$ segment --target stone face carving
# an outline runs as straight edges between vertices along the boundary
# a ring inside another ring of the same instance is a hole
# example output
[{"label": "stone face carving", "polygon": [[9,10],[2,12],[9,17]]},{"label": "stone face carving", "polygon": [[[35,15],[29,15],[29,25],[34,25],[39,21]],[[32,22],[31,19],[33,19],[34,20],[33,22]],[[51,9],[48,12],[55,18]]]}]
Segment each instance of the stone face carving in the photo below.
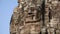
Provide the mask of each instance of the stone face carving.
[{"label": "stone face carving", "polygon": [[60,34],[60,1],[58,0],[18,0],[18,5],[14,10],[10,23],[10,34]]}]

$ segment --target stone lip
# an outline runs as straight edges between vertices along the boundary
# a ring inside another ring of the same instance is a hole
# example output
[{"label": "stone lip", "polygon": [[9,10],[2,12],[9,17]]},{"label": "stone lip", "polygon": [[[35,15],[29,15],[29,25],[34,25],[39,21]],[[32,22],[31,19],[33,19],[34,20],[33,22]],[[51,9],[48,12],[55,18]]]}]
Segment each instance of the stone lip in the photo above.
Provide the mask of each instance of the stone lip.
[{"label": "stone lip", "polygon": [[[21,30],[22,32],[22,30],[26,30],[25,31],[26,34],[27,32],[26,31],[31,31],[29,32],[32,33],[39,33],[40,31],[40,25],[37,23],[38,24],[34,23],[35,24],[30,23],[25,25],[24,26]],[[23,33],[24,33],[24,32],[23,32]]]}]

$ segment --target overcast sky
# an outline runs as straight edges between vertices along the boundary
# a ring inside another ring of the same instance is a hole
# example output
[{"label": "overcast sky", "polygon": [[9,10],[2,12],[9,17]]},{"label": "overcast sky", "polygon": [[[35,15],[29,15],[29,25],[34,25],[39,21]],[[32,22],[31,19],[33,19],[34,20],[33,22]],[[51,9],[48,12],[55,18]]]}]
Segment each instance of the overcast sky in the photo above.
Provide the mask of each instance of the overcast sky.
[{"label": "overcast sky", "polygon": [[11,34],[9,33],[9,29],[10,25],[9,27],[10,23],[9,25],[11,17],[11,16],[13,12],[14,7],[16,7],[18,3],[17,4],[17,0],[0,0],[0,34]]}]

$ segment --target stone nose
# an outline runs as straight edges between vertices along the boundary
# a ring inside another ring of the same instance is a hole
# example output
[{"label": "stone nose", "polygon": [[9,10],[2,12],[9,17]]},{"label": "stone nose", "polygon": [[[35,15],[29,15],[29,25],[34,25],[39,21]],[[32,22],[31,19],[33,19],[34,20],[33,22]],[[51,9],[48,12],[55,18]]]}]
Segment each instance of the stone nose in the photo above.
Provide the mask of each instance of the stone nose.
[{"label": "stone nose", "polygon": [[31,10],[29,10],[28,13],[29,15],[33,14]]}]

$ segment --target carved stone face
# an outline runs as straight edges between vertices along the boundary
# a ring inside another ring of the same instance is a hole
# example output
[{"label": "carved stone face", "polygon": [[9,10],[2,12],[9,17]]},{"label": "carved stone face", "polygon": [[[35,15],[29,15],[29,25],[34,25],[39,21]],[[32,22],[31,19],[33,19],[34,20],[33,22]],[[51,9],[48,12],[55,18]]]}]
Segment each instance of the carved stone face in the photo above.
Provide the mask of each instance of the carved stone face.
[{"label": "carved stone face", "polygon": [[[20,8],[24,8],[24,12],[27,18],[34,20],[36,20],[36,16],[38,11],[40,8],[39,7],[41,6],[42,0],[19,0],[20,4],[19,8],[20,6]],[[41,1],[41,2],[40,3],[40,1]]]}]

